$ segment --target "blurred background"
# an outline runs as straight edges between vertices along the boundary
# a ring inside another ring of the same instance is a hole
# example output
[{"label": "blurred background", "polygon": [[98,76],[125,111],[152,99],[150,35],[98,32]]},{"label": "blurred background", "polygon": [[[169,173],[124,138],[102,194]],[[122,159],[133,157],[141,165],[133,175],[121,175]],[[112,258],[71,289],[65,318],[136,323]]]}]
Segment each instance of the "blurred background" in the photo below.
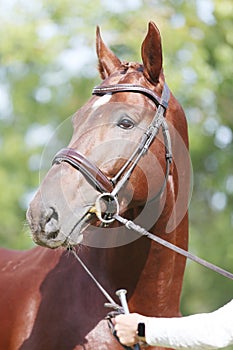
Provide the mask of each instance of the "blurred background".
[{"label": "blurred background", "polygon": [[[25,219],[25,212],[32,196],[47,169],[56,150],[67,144],[71,134],[70,116],[90,97],[92,88],[100,82],[97,70],[97,60],[95,52],[95,26],[100,25],[104,40],[119,57],[131,61],[141,61],[140,52],[141,43],[146,34],[148,21],[153,20],[159,27],[163,41],[164,67],[167,83],[185,110],[189,126],[190,150],[194,173],[193,190],[190,206],[190,251],[226,269],[233,270],[233,121],[232,113],[233,107],[232,83],[233,77],[232,51],[233,41],[233,0],[120,0],[116,1],[100,0],[90,1],[78,0],[0,0],[0,207],[0,246],[12,249],[27,249],[33,246]],[[213,310],[233,297],[233,282],[193,263],[187,262],[182,301],[183,314]]]}]

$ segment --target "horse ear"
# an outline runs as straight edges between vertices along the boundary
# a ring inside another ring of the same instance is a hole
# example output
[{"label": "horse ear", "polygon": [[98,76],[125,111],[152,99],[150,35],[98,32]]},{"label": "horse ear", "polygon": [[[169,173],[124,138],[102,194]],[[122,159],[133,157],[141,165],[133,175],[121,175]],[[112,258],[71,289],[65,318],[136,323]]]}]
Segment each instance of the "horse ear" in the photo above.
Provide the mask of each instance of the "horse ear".
[{"label": "horse ear", "polygon": [[110,49],[106,46],[101,37],[99,28],[97,25],[96,36],[96,50],[99,62],[98,67],[100,75],[103,80],[107,78],[112,72],[121,66],[121,62]]},{"label": "horse ear", "polygon": [[147,35],[146,36],[142,44],[141,51],[142,59],[144,66],[144,73],[145,77],[153,83],[157,83],[158,82],[160,73],[162,69],[162,49],[160,32],[156,26],[153,22],[149,22]]}]

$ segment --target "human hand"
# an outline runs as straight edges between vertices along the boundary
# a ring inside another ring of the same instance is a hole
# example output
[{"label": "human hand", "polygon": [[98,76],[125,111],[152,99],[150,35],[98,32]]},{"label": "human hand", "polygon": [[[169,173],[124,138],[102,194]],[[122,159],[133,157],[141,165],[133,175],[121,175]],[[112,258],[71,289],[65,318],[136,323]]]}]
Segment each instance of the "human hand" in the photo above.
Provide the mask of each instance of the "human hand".
[{"label": "human hand", "polygon": [[140,336],[140,340],[137,334],[138,323],[143,322],[145,322],[146,317],[136,313],[131,313],[133,314],[126,314],[128,315],[123,314],[116,316],[113,322],[115,326],[116,333],[119,339],[122,344],[127,346],[131,346],[138,343],[142,339]]}]

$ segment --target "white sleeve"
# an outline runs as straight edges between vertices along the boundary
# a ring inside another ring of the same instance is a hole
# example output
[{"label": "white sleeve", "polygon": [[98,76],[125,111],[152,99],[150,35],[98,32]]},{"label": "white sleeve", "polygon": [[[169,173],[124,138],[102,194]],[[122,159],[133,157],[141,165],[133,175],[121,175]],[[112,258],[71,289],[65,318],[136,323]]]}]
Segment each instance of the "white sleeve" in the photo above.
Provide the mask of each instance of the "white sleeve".
[{"label": "white sleeve", "polygon": [[154,345],[179,349],[216,349],[225,347],[233,343],[233,298],[230,302],[221,308],[211,313],[196,314],[191,316],[171,318],[149,318],[145,325],[146,341],[149,345]]}]

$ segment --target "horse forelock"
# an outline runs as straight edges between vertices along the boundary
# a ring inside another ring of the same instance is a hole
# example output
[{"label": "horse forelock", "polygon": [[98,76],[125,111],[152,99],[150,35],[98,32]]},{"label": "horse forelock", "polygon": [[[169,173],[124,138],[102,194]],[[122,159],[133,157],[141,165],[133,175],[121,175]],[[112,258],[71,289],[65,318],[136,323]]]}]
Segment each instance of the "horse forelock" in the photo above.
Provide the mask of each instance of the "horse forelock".
[{"label": "horse forelock", "polygon": [[137,71],[141,71],[142,73],[143,69],[143,65],[139,63],[135,62],[133,62],[123,61],[121,64],[121,68],[123,68],[128,71],[132,70]]}]

